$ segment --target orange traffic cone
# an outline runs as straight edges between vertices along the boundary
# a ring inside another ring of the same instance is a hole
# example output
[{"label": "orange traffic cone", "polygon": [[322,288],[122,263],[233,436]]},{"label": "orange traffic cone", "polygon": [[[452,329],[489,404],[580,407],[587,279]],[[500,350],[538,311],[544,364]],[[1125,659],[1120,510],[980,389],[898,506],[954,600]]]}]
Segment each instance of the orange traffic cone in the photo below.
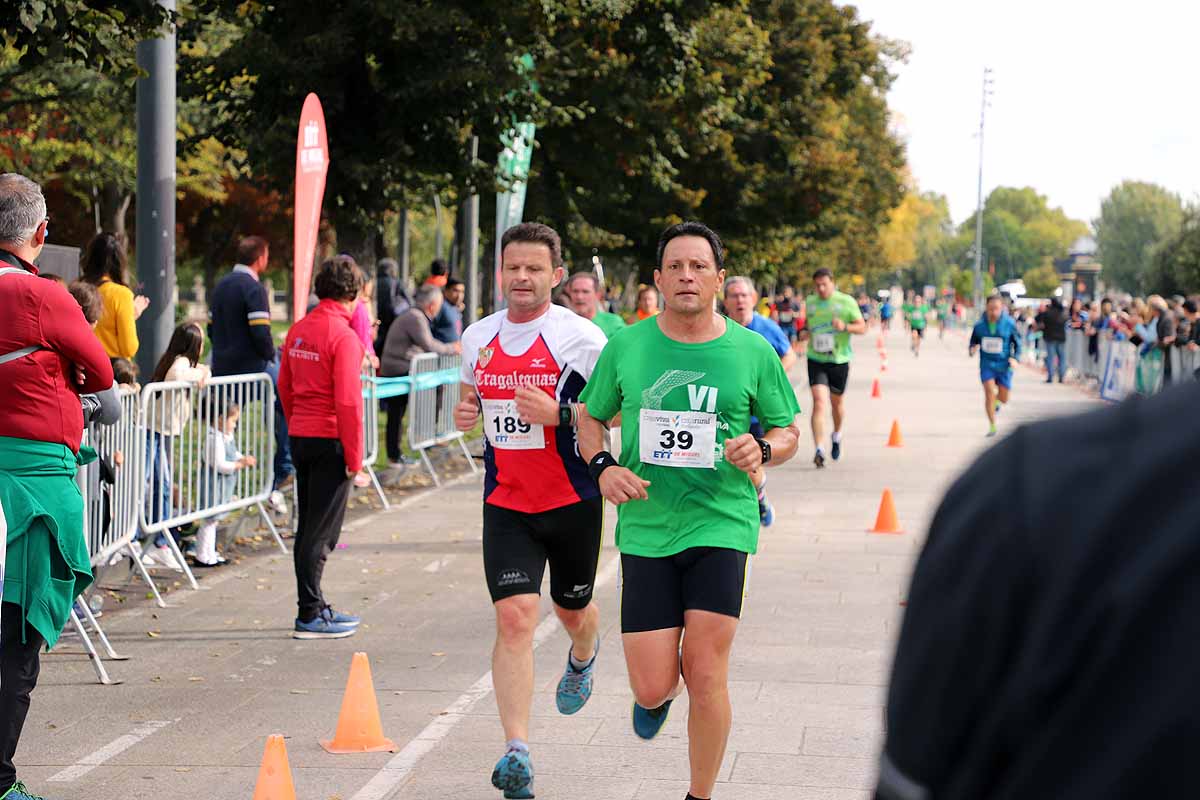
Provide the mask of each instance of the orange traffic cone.
[{"label": "orange traffic cone", "polygon": [[898,423],[898,420],[894,420],[886,446],[892,448],[899,448],[903,447],[903,441]]},{"label": "orange traffic cone", "polygon": [[881,372],[886,372],[888,368],[887,363],[887,357],[886,352],[880,352],[881,359],[881,363],[880,368]]},{"label": "orange traffic cone", "polygon": [[881,351],[885,350],[885,344],[883,335],[880,333],[877,338],[877,349]]},{"label": "orange traffic cone", "polygon": [[874,378],[870,396],[872,398],[882,398],[880,383],[878,378]]},{"label": "orange traffic cone", "polygon": [[870,529],[868,533],[889,534],[898,534],[903,532],[899,525],[891,490],[885,488],[883,493],[874,528]]},{"label": "orange traffic cone", "polygon": [[354,654],[334,739],[320,741],[321,746],[328,752],[335,754],[390,751],[394,752],[398,749],[394,742],[383,736],[380,716],[369,665],[367,653],[359,652]]},{"label": "orange traffic cone", "polygon": [[253,800],[296,800],[296,796],[284,739],[282,735],[270,735],[267,740],[254,793]]}]

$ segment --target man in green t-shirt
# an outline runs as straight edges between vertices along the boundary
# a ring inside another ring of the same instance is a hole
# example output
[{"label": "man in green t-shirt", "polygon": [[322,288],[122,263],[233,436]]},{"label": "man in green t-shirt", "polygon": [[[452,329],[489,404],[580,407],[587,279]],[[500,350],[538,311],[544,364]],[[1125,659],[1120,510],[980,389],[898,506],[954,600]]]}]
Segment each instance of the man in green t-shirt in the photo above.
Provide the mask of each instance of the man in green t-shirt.
[{"label": "man in green t-shirt", "polygon": [[[642,739],[655,737],[665,721],[670,704],[686,685],[689,696],[690,798],[710,798],[723,759],[732,717],[728,693],[728,660],[742,606],[747,558],[756,551],[760,522],[753,480],[764,466],[786,462],[796,452],[798,402],[775,352],[763,337],[714,313],[714,301],[724,278],[722,245],[716,233],[698,222],[686,222],[668,228],[659,239],[655,283],[665,299],[665,311],[630,327],[606,346],[580,399],[587,406],[579,425],[579,448],[604,497],[619,506],[616,540],[621,553],[623,646],[634,696],[633,728]],[[604,425],[619,414],[623,417],[621,462],[604,449]],[[757,417],[766,433],[759,439],[749,433],[751,416]]]},{"label": "man in green t-shirt", "polygon": [[852,356],[851,335],[866,333],[867,326],[857,302],[850,295],[837,291],[831,270],[822,267],[813,274],[815,293],[807,298],[807,314],[805,326],[800,334],[802,341],[808,341],[808,374],[813,403],[811,426],[815,446],[814,465],[818,468],[825,467],[825,455],[823,447],[826,409],[831,407],[834,429],[831,438],[831,457],[837,461],[841,455],[842,428],[845,417],[843,401]]},{"label": "man in green t-shirt", "polygon": [[574,312],[597,325],[607,338],[611,338],[616,332],[626,327],[624,320],[618,315],[599,309],[600,298],[604,297],[599,278],[593,273],[579,272],[571,275],[565,283],[563,291],[569,306]]},{"label": "man in green t-shirt", "polygon": [[911,333],[911,348],[914,356],[919,356],[920,344],[924,337],[927,324],[927,316],[929,309],[922,294],[916,294],[913,299],[913,303],[908,314],[908,321]]}]

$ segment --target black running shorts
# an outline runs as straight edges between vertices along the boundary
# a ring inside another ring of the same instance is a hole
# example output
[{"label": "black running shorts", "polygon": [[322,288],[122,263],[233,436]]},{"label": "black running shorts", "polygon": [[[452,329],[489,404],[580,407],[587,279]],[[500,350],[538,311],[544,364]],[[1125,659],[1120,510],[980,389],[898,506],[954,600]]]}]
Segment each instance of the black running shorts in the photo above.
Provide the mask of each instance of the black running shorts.
[{"label": "black running shorts", "polygon": [[602,498],[598,497],[539,513],[520,512],[485,503],[483,514],[483,556],[486,579],[493,602],[520,594],[540,594],[545,566],[549,561],[551,582],[551,598],[562,608],[577,610],[587,606],[592,597],[602,538]]},{"label": "black running shorts", "polygon": [[725,548],[695,547],[671,556],[654,558],[625,554],[621,555],[621,626],[623,634],[684,627],[684,610],[703,610],[737,618],[741,615],[748,555],[744,552]]},{"label": "black running shorts", "polygon": [[831,394],[842,395],[847,385],[850,363],[838,364],[816,361],[810,358],[807,362],[809,383],[810,387],[820,384],[827,385]]}]

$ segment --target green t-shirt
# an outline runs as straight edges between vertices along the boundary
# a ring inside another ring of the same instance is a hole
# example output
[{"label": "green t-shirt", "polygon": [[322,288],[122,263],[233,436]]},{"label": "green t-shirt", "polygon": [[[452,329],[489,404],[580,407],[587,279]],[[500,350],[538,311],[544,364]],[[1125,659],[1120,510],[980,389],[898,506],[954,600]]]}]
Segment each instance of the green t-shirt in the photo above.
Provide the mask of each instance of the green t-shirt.
[{"label": "green t-shirt", "polygon": [[620,316],[604,311],[598,311],[591,321],[600,328],[607,338],[611,338],[614,333],[625,328],[626,324]]},{"label": "green t-shirt", "polygon": [[[666,557],[694,547],[723,547],[750,553],[756,552],[760,523],[756,492],[748,476],[724,460],[724,440],[749,432],[751,415],[757,417],[765,430],[790,425],[801,410],[777,354],[763,336],[727,320],[725,334],[713,341],[697,344],[676,342],[664,335],[653,317],[632,326],[611,340],[602,352],[580,399],[594,418],[608,420],[621,413],[621,464],[652,484],[647,488],[648,500],[634,500],[619,506],[616,541],[621,553],[650,557]],[[703,438],[702,432],[679,429],[680,419],[706,417],[715,433],[711,455],[698,446],[690,452],[680,450]],[[713,465],[680,467],[642,461],[643,443],[657,459],[666,452],[684,458],[711,456]],[[642,409],[664,420],[647,431],[646,442],[642,442]]]},{"label": "green t-shirt", "polygon": [[[809,295],[806,300],[807,314],[806,328],[809,332],[807,355],[809,360],[825,363],[842,364],[851,362],[852,357],[851,334],[846,331],[836,332],[833,327],[833,320],[840,319],[847,324],[862,320],[862,313],[856,301],[850,295],[840,292],[836,292],[827,300],[823,300],[817,295]],[[829,339],[832,335],[832,347]]]},{"label": "green t-shirt", "polygon": [[929,310],[929,306],[923,304],[921,305],[913,305],[908,312],[908,317],[910,326],[915,329],[924,329],[927,324],[927,314]]}]

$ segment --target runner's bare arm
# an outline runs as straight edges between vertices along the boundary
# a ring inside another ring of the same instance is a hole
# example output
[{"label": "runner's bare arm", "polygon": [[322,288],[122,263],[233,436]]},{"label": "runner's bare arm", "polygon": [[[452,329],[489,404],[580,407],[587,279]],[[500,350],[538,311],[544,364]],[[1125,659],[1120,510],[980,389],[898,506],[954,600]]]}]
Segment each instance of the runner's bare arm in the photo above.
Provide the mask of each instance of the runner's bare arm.
[{"label": "runner's bare arm", "polygon": [[[748,474],[752,474],[763,465],[761,448],[753,435],[748,433],[725,440],[725,457],[727,461]],[[793,457],[798,447],[799,437],[799,429],[795,422],[787,426],[774,428],[766,432],[764,439],[771,447],[771,460],[766,466],[775,466],[785,462]]]},{"label": "runner's bare arm", "polygon": [[[651,484],[647,481],[641,479],[629,469],[619,466],[610,466],[601,473],[598,483],[602,495],[616,506],[632,500],[649,498],[646,490]],[[580,453],[584,460],[590,463],[594,457],[604,450],[604,424],[582,409],[577,434]]]},{"label": "runner's bare arm", "polygon": [[459,431],[466,432],[474,428],[480,414],[480,406],[475,387],[463,382],[460,386],[460,402],[455,406],[454,415],[456,427]]},{"label": "runner's bare arm", "polygon": [[785,371],[790,370],[792,366],[794,366],[798,359],[795,353],[790,349],[781,357],[781,363]]}]

